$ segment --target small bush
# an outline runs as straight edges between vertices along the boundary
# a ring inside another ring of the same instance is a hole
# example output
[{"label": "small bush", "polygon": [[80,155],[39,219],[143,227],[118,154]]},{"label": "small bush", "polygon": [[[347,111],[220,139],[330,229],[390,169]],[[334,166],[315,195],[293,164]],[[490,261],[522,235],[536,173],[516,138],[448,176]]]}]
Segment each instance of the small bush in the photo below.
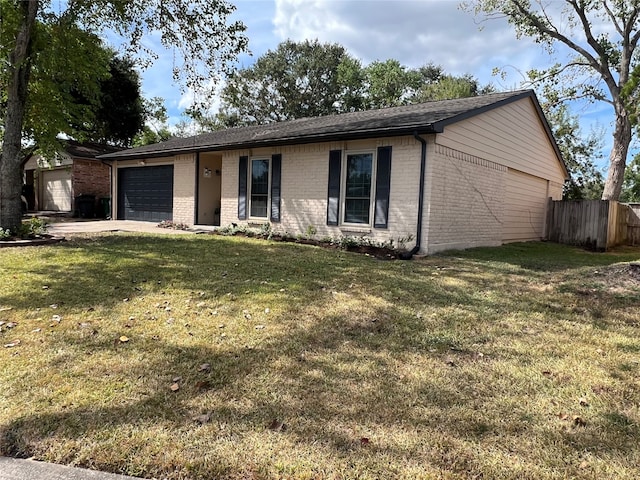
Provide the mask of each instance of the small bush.
[{"label": "small bush", "polygon": [[45,234],[47,230],[47,225],[45,221],[37,217],[33,217],[26,222],[22,223],[17,234],[18,237],[23,238],[30,238],[41,235]]}]

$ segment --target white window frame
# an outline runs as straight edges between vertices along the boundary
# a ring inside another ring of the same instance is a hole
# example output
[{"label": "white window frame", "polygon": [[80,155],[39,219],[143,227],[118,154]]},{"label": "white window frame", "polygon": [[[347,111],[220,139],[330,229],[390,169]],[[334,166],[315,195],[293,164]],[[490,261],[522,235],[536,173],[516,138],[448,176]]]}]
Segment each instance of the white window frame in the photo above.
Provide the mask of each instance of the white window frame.
[{"label": "white window frame", "polygon": [[[377,166],[377,149],[364,149],[358,150],[344,151],[341,164],[340,208],[340,225],[352,227],[372,227],[374,222],[376,190]],[[346,222],[346,192],[348,157],[352,155],[361,155],[363,154],[370,154],[372,163],[371,176],[371,183],[369,213],[369,223]]]},{"label": "white window frame", "polygon": [[[249,158],[248,175],[247,201],[248,213],[247,218],[251,220],[264,221],[268,221],[270,217],[271,201],[271,190],[272,172],[271,157],[267,156],[258,156]],[[268,161],[268,167],[267,204],[266,215],[263,217],[257,217],[252,215],[252,194],[253,184],[252,180],[253,164],[254,161]]]}]

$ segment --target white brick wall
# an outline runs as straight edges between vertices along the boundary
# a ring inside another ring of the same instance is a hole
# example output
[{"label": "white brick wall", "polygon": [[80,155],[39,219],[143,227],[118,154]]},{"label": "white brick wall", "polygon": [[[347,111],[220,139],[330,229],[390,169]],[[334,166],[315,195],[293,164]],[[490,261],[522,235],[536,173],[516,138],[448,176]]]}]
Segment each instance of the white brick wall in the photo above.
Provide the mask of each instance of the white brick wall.
[{"label": "white brick wall", "polygon": [[439,145],[430,144],[427,159],[428,168],[427,201],[425,208],[425,242],[428,246],[427,253],[434,253],[442,250],[469,248],[477,246],[493,246],[501,244],[502,232],[503,205],[507,170],[504,166]]},{"label": "white brick wall", "polygon": [[[383,242],[411,235],[415,237],[417,217],[418,176],[421,144],[412,137],[395,137],[386,139],[343,142],[332,142],[274,148],[225,152],[222,163],[222,194],[221,225],[226,226],[232,223],[250,223],[239,221],[237,216],[238,172],[238,160],[240,156],[259,157],[269,157],[276,153],[282,153],[281,214],[281,223],[272,225],[274,229],[295,235],[304,234],[311,225],[317,230],[316,238],[365,235],[376,241]],[[329,152],[335,148],[343,151],[364,150],[375,150],[380,146],[392,145],[391,190],[388,229],[348,229],[326,225]]]},{"label": "white brick wall", "polygon": [[196,176],[196,154],[176,155],[174,162],[174,181],[173,190],[174,194],[173,205],[173,221],[177,223],[184,223],[188,225],[193,225],[195,220]]}]

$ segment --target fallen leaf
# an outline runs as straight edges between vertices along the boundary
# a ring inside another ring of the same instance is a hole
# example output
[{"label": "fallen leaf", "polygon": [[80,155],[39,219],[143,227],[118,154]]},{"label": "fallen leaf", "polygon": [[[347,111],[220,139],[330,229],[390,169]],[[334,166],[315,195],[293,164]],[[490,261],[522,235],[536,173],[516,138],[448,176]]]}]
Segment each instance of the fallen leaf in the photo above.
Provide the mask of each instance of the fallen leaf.
[{"label": "fallen leaf", "polygon": [[178,383],[173,383],[170,387],[171,391],[175,392],[179,390],[180,388],[180,387]]},{"label": "fallen leaf", "polygon": [[17,339],[12,342],[4,345],[5,348],[10,348],[15,347],[19,345],[20,345],[21,341],[18,339]]},{"label": "fallen leaf", "polygon": [[365,446],[370,444],[370,442],[369,438],[366,437],[362,437],[360,440],[360,442],[361,446]]},{"label": "fallen leaf", "polygon": [[268,426],[268,430],[269,429],[273,431],[280,432],[285,431],[287,427],[286,424],[279,420],[278,419],[274,419]]},{"label": "fallen leaf", "polygon": [[203,372],[204,371],[209,371],[210,369],[210,364],[208,363],[204,363],[200,365],[199,370],[199,371]]},{"label": "fallen leaf", "polygon": [[120,336],[119,339],[120,342],[123,343],[129,342],[129,338],[125,336]]}]

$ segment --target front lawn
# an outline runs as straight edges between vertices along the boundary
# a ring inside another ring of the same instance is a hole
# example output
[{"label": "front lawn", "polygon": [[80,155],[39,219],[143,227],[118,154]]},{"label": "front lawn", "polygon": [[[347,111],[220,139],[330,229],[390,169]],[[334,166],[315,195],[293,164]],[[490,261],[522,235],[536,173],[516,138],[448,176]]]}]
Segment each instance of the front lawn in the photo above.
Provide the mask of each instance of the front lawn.
[{"label": "front lawn", "polygon": [[184,479],[354,479],[427,478],[544,479],[577,478],[637,479],[640,455],[640,272],[626,262],[640,260],[639,248],[599,255],[559,245],[536,243],[475,250],[411,261],[382,261],[366,256],[309,246],[209,235],[166,236],[116,234],[81,238],[55,246],[0,250],[0,409],[0,454],[38,459],[149,478]]}]

